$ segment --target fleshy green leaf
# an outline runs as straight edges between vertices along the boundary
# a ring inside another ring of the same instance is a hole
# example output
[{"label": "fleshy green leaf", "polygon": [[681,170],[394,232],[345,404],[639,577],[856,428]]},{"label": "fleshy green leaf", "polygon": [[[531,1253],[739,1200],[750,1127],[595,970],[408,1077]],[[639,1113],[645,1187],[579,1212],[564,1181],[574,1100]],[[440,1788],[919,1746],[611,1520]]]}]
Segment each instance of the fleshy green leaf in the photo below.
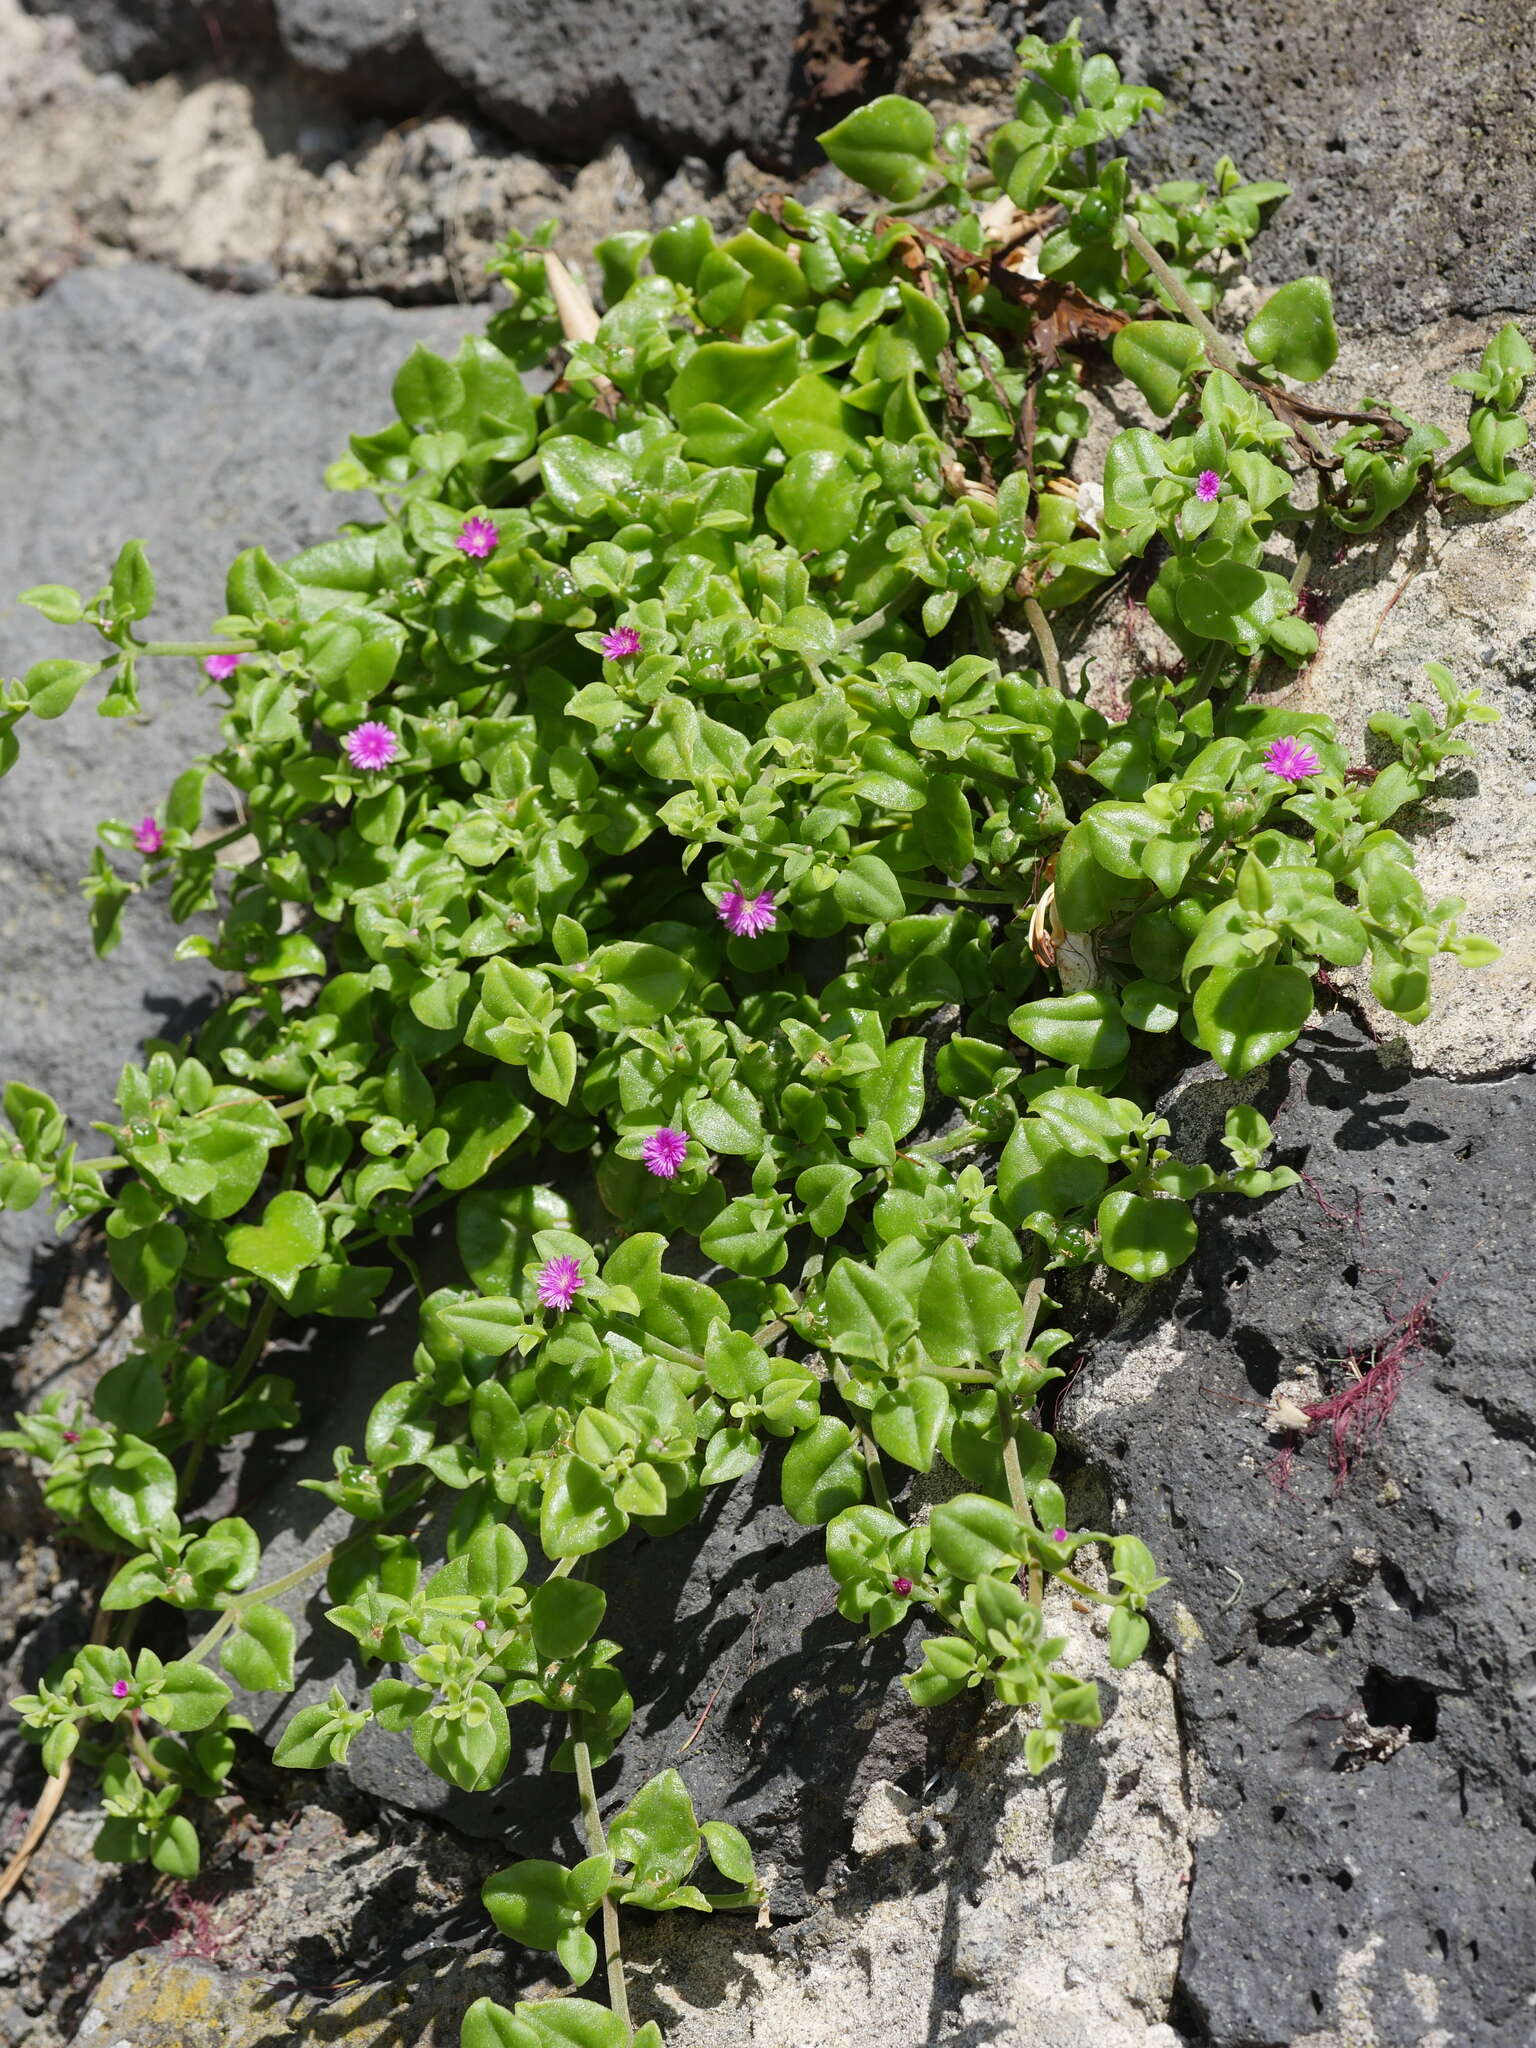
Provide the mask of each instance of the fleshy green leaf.
[{"label": "fleshy green leaf", "polygon": [[256,1604],[242,1609],[236,1631],[221,1647],[220,1661],[224,1669],[246,1690],[284,1692],[293,1688],[296,1633],[292,1620],[282,1611],[268,1604]]},{"label": "fleshy green leaf", "polygon": [[1194,1000],[1194,1015],[1199,1041],[1229,1075],[1239,1076],[1266,1062],[1293,1042],[1305,1025],[1313,1007],[1312,979],[1295,966],[1268,965],[1246,968],[1213,970],[1201,983]]},{"label": "fleshy green leaf", "polygon": [[284,1297],[291,1296],[301,1271],[320,1262],[326,1239],[325,1225],[317,1203],[307,1194],[291,1191],[275,1195],[267,1207],[261,1224],[240,1226],[228,1232],[225,1249],[232,1264],[263,1279]]},{"label": "fleshy green leaf", "polygon": [[1118,1188],[1105,1196],[1097,1213],[1104,1263],[1145,1284],[1161,1278],[1190,1257],[1198,1238],[1198,1229],[1184,1201],[1146,1197]]},{"label": "fleshy green leaf", "polygon": [[1254,360],[1305,383],[1324,377],[1338,356],[1338,339],[1334,323],[1330,285],[1321,277],[1305,277],[1281,286],[1266,302],[1245,329],[1245,341]]},{"label": "fleshy green leaf", "polygon": [[1169,320],[1130,322],[1114,336],[1111,349],[1116,364],[1137,386],[1157,414],[1164,417],[1173,411],[1187,387],[1190,372],[1203,361],[1203,346],[1197,333],[1185,324]]},{"label": "fleshy green leaf", "polygon": [[1129,1051],[1129,1036],[1116,998],[1108,990],[1084,990],[1072,994],[1035,1000],[1012,1011],[1008,1028],[1038,1052],[1063,1064],[1089,1068],[1118,1066]]},{"label": "fleshy green leaf", "polygon": [[871,191],[902,205],[913,200],[923,188],[934,154],[936,132],[932,115],[916,102],[897,95],[884,95],[862,107],[816,138],[830,159],[841,170]]},{"label": "fleshy green leaf", "polygon": [[837,1418],[823,1417],[810,1429],[799,1435],[785,1456],[781,1480],[784,1505],[794,1520],[808,1526],[823,1523],[845,1508],[864,1500],[866,1472],[851,1429]]}]

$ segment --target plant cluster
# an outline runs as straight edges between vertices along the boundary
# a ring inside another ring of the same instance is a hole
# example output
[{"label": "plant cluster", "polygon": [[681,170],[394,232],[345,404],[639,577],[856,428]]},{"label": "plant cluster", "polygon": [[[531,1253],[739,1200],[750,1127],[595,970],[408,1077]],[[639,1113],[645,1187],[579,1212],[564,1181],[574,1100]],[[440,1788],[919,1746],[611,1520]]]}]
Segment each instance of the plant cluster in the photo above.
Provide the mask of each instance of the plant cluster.
[{"label": "plant cluster", "polygon": [[[1409,1021],[1425,1015],[1433,956],[1493,957],[1422,891],[1395,820],[1491,711],[1436,668],[1437,708],[1376,720],[1385,766],[1352,767],[1328,719],[1260,702],[1253,685],[1316,649],[1297,597],[1318,535],[1365,532],[1423,489],[1508,505],[1531,489],[1510,465],[1531,353],[1511,326],[1485,352],[1465,452],[1381,400],[1349,412],[1301,396],[1337,353],[1326,283],[1285,284],[1232,343],[1212,323],[1223,277],[1285,188],[1237,176],[1137,191],[1112,143],[1160,102],[1072,36],[1024,42],[1016,114],[985,147],[903,98],[876,100],[822,139],[875,203],[844,213],[778,199],[723,241],[699,218],[601,244],[602,318],[542,243],[513,242],[498,266],[511,302],[450,361],[418,348],[394,383],[395,421],[354,439],[330,481],[376,493],[382,513],[283,563],[242,553],[208,643],[144,641],[155,581],[133,541],[95,595],[45,585],[27,601],[99,642],[92,659],[41,661],[3,697],[0,770],[25,716],[54,718],[94,682],[103,716],[131,715],[146,658],[200,659],[227,700],[223,744],[140,822],[107,824],[88,888],[103,950],[132,896],[168,882],[173,916],[216,920],[180,942],[231,987],[210,1023],[125,1070],[106,1156],[81,1161],[53,1102],[18,1081],[5,1090],[0,1200],[97,1219],[143,1335],[82,1411],[51,1399],[0,1440],[37,1458],[60,1527],[117,1562],[101,1599],[108,1638],[69,1656],[19,1708],[52,1773],[77,1756],[99,1770],[107,1814],[96,1851],[187,1877],[199,1862],[192,1804],[223,1786],[238,1756],[231,1688],[290,1689],[297,1637],[278,1595],[319,1572],[372,1687],[303,1707],[278,1743],[279,1764],[321,1769],[372,1719],[466,1791],[501,1780],[515,1712],[553,1718],[585,1822],[585,1861],[513,1863],[484,1892],[496,1925],[590,1979],[604,1932],[611,2001],[473,2008],[465,2048],[631,2042],[616,1912],[760,1903],[750,1847],[666,1770],[605,1825],[593,1780],[632,1716],[621,1645],[605,1637],[600,1553],[634,1529],[660,1540],[772,1453],[789,1515],[822,1526],[841,1614],[872,1631],[928,1624],[911,1695],[927,1705],[980,1685],[1029,1714],[1028,1761],[1041,1771],[1101,1706],[1048,1619],[1053,1584],[1100,1611],[1117,1668],[1143,1652],[1156,1563],[1136,1535],[1072,1526],[1038,1403],[1071,1336],[1049,1320],[1058,1276],[1096,1264],[1151,1284],[1191,1255],[1197,1196],[1288,1187],[1256,1109],[1229,1113],[1223,1169],[1174,1156],[1157,1095],[1185,1047],[1245,1076],[1301,1033],[1321,969],[1365,963],[1378,1000]],[[266,1361],[275,1316],[368,1318],[398,1275],[420,1296],[415,1361],[317,1488],[353,1521],[332,1552],[268,1584],[249,1523],[197,1513],[209,1450],[296,1422],[294,1387]],[[1139,564],[1179,666],[1137,677],[1114,724],[1065,675],[1052,623]],[[1089,419],[1082,364],[1097,352],[1167,424],[1116,437],[1095,499],[1065,473]],[[455,1284],[428,1287],[419,1268],[426,1218],[441,1210],[458,1254]],[[902,1479],[943,1464],[959,1490],[924,1519],[902,1506]],[[416,1531],[448,1499],[446,1556],[425,1556]],[[1031,635],[1030,666],[999,660],[1002,630]],[[234,797],[235,823],[209,829],[210,786]],[[165,1608],[212,1617],[188,1648]],[[536,397],[520,373],[554,359],[559,375]]]}]

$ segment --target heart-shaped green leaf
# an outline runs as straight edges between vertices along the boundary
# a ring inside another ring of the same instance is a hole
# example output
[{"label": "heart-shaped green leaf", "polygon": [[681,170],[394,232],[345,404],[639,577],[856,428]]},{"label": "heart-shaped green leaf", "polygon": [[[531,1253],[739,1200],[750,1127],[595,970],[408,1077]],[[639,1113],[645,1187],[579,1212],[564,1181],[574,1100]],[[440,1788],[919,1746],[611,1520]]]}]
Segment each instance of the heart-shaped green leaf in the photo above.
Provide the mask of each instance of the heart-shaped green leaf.
[{"label": "heart-shaped green leaf", "polygon": [[1115,335],[1111,349],[1116,364],[1138,387],[1156,413],[1164,417],[1173,411],[1185,391],[1190,373],[1204,359],[1201,340],[1194,330],[1179,321],[1131,321]]},{"label": "heart-shaped green leaf", "polygon": [[1122,1188],[1105,1195],[1097,1213],[1104,1263],[1145,1284],[1162,1277],[1189,1258],[1197,1242],[1198,1230],[1188,1208],[1182,1201],[1141,1196]]},{"label": "heart-shaped green leaf", "polygon": [[232,1265],[261,1278],[285,1299],[292,1294],[300,1272],[319,1261],[325,1246],[325,1224],[316,1202],[308,1195],[289,1190],[272,1198],[259,1225],[236,1226],[226,1238],[226,1253]]},{"label": "heart-shaped green leaf", "polygon": [[1118,1065],[1129,1051],[1129,1037],[1117,1000],[1108,990],[1084,990],[1069,995],[1039,999],[1015,1009],[1009,1019],[1009,1029],[1033,1049],[1062,1064],[1098,1069]]},{"label": "heart-shaped green leaf", "polygon": [[1279,287],[1245,328],[1245,340],[1253,359],[1301,382],[1315,381],[1325,375],[1337,359],[1338,345],[1329,283],[1321,277],[1305,277]]},{"label": "heart-shaped green leaf", "polygon": [[1212,970],[1195,994],[1194,1015],[1199,1041],[1229,1075],[1239,1076],[1274,1057],[1298,1036],[1312,1011],[1312,979],[1297,966],[1266,965],[1247,968]]},{"label": "heart-shaped green leaf", "polygon": [[862,107],[816,138],[832,163],[870,191],[904,205],[922,190],[934,153],[936,133],[932,114],[915,102],[898,95],[885,95]]}]

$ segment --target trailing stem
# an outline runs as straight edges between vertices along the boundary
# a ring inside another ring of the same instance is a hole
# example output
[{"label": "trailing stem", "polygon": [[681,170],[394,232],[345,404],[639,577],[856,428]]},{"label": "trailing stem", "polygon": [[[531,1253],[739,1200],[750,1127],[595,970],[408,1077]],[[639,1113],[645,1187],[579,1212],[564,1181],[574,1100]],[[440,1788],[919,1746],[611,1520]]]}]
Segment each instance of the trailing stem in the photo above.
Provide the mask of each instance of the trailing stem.
[{"label": "trailing stem", "polygon": [[[609,1851],[596,1792],[589,1746],[583,1731],[584,1715],[572,1714],[573,1748],[584,1830],[590,1856],[605,1856]],[[606,1889],[602,1898],[601,1915],[607,1980],[611,2010],[627,2029],[632,2026],[623,1964],[617,1904]]]},{"label": "trailing stem", "polygon": [[[1035,1527],[1036,1520],[1023,1476],[1017,1444],[1015,1399],[1009,1388],[998,1386],[997,1406],[1003,1463],[1011,1504],[1022,1523]],[[1017,1342],[1019,1353],[1027,1355],[1044,1292],[1044,1278],[1038,1275],[1030,1281],[1023,1298],[1023,1317]],[[1032,1557],[1028,1561],[1028,1588],[1031,1602],[1038,1610],[1043,1604],[1043,1580],[1039,1562]]]}]

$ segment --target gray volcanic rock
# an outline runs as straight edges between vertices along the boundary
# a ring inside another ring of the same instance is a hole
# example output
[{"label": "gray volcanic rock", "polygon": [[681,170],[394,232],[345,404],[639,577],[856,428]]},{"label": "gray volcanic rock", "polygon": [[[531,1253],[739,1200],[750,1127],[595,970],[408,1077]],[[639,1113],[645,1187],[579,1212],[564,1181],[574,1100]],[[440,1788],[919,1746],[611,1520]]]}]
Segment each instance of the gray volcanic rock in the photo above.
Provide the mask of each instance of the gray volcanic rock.
[{"label": "gray volcanic rock", "polygon": [[430,81],[472,99],[524,145],[579,158],[590,157],[613,132],[638,133],[679,154],[722,155],[733,147],[765,148],[787,121],[799,0],[699,0],[689,5],[624,0],[599,8],[575,0],[535,5],[526,0],[307,0],[277,0],[284,47],[296,62],[366,96],[420,105],[423,61]]},{"label": "gray volcanic rock", "polygon": [[27,0],[36,12],[68,15],[80,26],[89,59],[139,78],[214,62],[237,73],[284,56],[357,107],[402,116],[476,107],[525,148],[585,163],[622,133],[672,159],[702,157],[718,167],[738,150],[777,170],[797,165],[817,130],[891,81],[976,124],[1006,113],[1018,37],[1028,29],[1055,36],[1079,13],[1086,43],[1115,53],[1128,75],[1166,93],[1169,113],[1129,139],[1140,176],[1203,175],[1226,153],[1250,176],[1288,178],[1295,193],[1255,247],[1255,274],[1265,283],[1312,270],[1329,276],[1345,323],[1382,332],[1453,312],[1476,317],[1530,306],[1536,296],[1536,118],[1525,82],[1529,0],[1489,0],[1472,15],[1431,0],[1365,0],[1344,10],[1296,0],[859,0],[612,0],[274,0],[226,0],[208,9],[173,0]]},{"label": "gray volcanic rock", "polygon": [[172,67],[201,63],[252,46],[275,42],[272,0],[202,0],[195,6],[187,0],[28,0],[33,12],[63,14],[78,26],[84,51],[93,65],[133,79],[150,78]]},{"label": "gray volcanic rock", "polygon": [[[1207,2048],[1294,2042],[1364,2013],[1373,2041],[1492,2048],[1529,2040],[1536,1986],[1536,1905],[1530,1882],[1536,1747],[1528,1714],[1536,1461],[1530,1406],[1530,1135],[1536,1080],[1529,1072],[1482,1084],[1392,1071],[1352,1024],[1337,1016],[1304,1038],[1257,1098],[1306,1184],[1262,1203],[1208,1207],[1195,1259],[1093,1352],[1061,1405],[1066,1440],[1103,1472],[1119,1524],[1143,1535],[1172,1582],[1155,1603],[1172,1647],[1191,1767],[1219,1824],[1197,1848],[1176,2020]],[[1263,1407],[1278,1387],[1301,1404],[1352,1385],[1351,1360],[1388,1359],[1401,1349],[1401,1392],[1379,1429],[1366,1426],[1346,1478],[1331,1470],[1327,1429],[1299,1441],[1266,1431]],[[1186,1082],[1172,1114],[1192,1157],[1233,1089],[1207,1068]]]},{"label": "gray volcanic rock", "polygon": [[518,145],[579,163],[595,158],[616,135],[635,136],[674,160],[700,156],[719,166],[738,149],[780,170],[799,164],[810,136],[888,84],[902,53],[915,0],[634,0],[358,0],[227,0],[207,9],[179,0],[25,0],[36,13],[66,15],[78,25],[88,61],[138,79],[197,66],[271,70],[274,56],[331,85],[352,107],[399,117],[473,106],[501,126]]},{"label": "gray volcanic rock", "polygon": [[[568,0],[418,0],[427,46],[440,67],[526,146],[584,157],[613,132],[636,133],[671,153],[718,159],[736,147],[760,157],[782,155],[795,85],[795,40],[804,10],[800,0],[610,0],[600,7]],[[288,22],[319,8],[335,9],[335,0],[282,0]]]},{"label": "gray volcanic rock", "polygon": [[[449,346],[473,317],[457,311],[401,312],[371,301],[321,302],[217,296],[153,268],[77,272],[33,305],[0,311],[0,671],[17,675],[46,654],[84,652],[80,640],[13,602],[15,593],[43,580],[99,588],[123,539],[142,537],[159,578],[160,601],[150,627],[163,638],[203,634],[224,608],[224,570],[239,549],[260,542],[278,556],[309,544],[347,517],[367,516],[367,500],[329,495],[320,475],[351,429],[373,426],[387,413],[390,376],[417,340]],[[121,725],[97,721],[86,696],[58,723],[24,722],[21,759],[0,787],[0,1082],[18,1078],[52,1093],[80,1124],[109,1115],[119,1071],[147,1035],[176,1035],[210,986],[207,970],[170,959],[174,940],[157,907],[129,905],[121,948],[97,962],[76,880],[88,870],[98,820],[137,817],[161,804],[175,774],[217,737],[217,710],[191,661],[146,664],[143,717]],[[0,1331],[23,1314],[32,1252],[47,1242],[48,1226],[37,1212],[0,1217]]]},{"label": "gray volcanic rock", "polygon": [[[1132,138],[1131,155],[1140,176],[1207,176],[1219,155],[1230,154],[1249,177],[1286,178],[1295,192],[1255,246],[1255,275],[1264,283],[1314,271],[1330,278],[1341,315],[1350,325],[1382,331],[1454,311],[1475,317],[1536,304],[1536,108],[1529,90],[1530,0],[1487,0],[1473,11],[1434,0],[1353,0],[1348,6],[1318,6],[1315,0],[1048,0],[1046,5],[993,7],[980,34],[1029,29],[1056,36],[1079,14],[1086,44],[1114,53],[1129,76],[1166,93],[1170,119]],[[941,25],[956,4],[941,0],[930,11]]]},{"label": "gray volcanic rock", "polygon": [[455,96],[455,81],[446,76],[427,47],[422,18],[431,11],[431,1],[405,0],[276,0],[283,49],[299,66],[341,87],[351,99],[390,111],[406,112]]}]

